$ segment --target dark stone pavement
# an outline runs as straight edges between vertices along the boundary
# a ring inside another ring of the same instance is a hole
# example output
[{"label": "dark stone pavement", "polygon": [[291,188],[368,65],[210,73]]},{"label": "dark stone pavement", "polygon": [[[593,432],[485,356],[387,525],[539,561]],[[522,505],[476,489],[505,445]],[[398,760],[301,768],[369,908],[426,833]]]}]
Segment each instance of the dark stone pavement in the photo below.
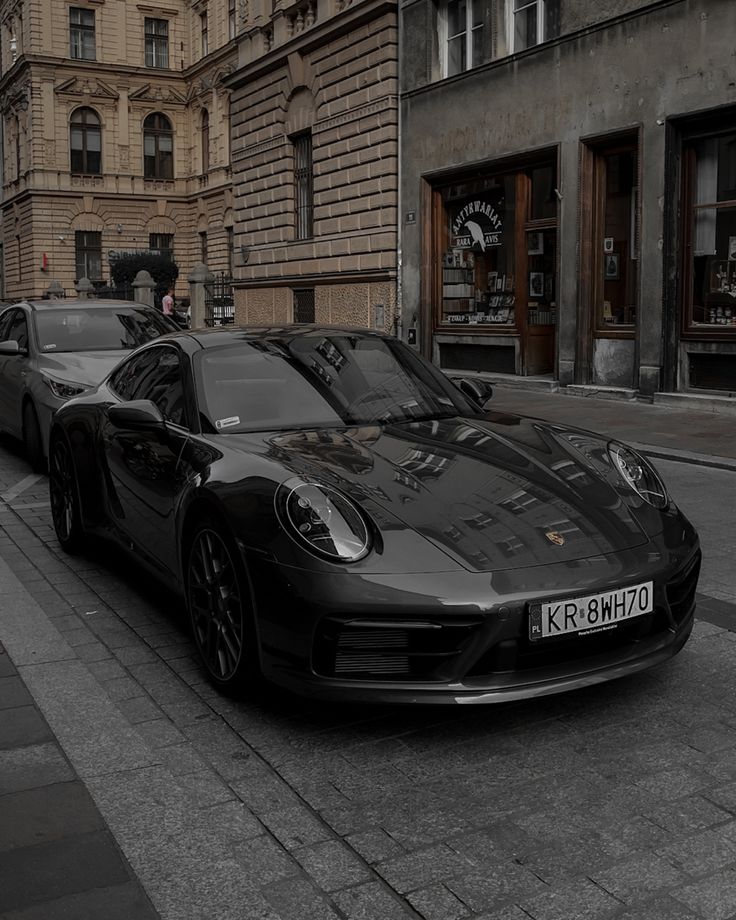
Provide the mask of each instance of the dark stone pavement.
[{"label": "dark stone pavement", "polygon": [[0,881],[0,917],[4,920],[138,920],[154,920],[159,917],[120,850],[87,789],[70,764],[4,648],[0,644]]}]

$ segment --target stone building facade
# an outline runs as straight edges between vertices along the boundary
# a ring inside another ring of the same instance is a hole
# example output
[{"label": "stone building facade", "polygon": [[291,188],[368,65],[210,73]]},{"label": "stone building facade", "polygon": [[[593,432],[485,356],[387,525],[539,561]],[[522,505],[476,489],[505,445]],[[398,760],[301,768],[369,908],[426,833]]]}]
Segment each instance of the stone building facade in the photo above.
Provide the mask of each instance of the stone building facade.
[{"label": "stone building facade", "polygon": [[354,324],[393,331],[397,299],[398,94],[397,7],[386,0],[303,0],[296,2],[251,0],[250,19],[239,39],[238,70],[230,77],[233,186],[236,238],[235,320],[250,323],[305,321]]},{"label": "stone building facade", "polygon": [[230,0],[168,0],[164,3],[135,4],[117,0],[2,0],[0,7],[0,107],[3,137],[2,180],[2,237],[4,278],[0,298],[40,296],[54,278],[71,294],[76,281],[86,273],[95,283],[109,280],[109,252],[152,249],[169,250],[180,268],[181,292],[186,293],[185,277],[193,264],[204,257],[212,269],[227,272],[232,264],[234,225],[229,136],[229,91],[223,83],[237,60],[236,35],[243,25],[243,4]]},{"label": "stone building facade", "polygon": [[736,4],[731,0],[469,0],[401,0],[401,196],[402,308],[405,333],[444,368],[547,378],[563,386],[607,388],[625,394],[650,396],[685,391],[724,399],[736,390]]}]

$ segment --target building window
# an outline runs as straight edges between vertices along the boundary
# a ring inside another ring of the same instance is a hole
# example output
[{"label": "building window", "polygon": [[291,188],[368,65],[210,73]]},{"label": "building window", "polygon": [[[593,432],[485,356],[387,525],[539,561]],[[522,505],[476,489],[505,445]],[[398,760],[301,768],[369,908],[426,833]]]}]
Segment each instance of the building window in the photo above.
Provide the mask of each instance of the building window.
[{"label": "building window", "polygon": [[145,119],[143,128],[144,150],[144,175],[146,179],[173,179],[173,133],[170,121],[167,117],[159,113],[153,113]]},{"label": "building window", "polygon": [[315,291],[313,287],[307,289],[297,289],[293,290],[293,314],[295,323],[315,323]]},{"label": "building window", "polygon": [[312,142],[311,131],[292,137],[294,153],[295,207],[295,217],[296,239],[310,239],[313,235],[313,175]]},{"label": "building window", "polygon": [[203,108],[201,116],[201,150],[202,174],[206,174],[209,169],[209,148],[210,144],[209,127],[209,111]]},{"label": "building window", "polygon": [[149,249],[159,254],[163,257],[173,261],[173,242],[174,238],[173,234],[155,233],[149,234]]},{"label": "building window", "polygon": [[445,76],[455,75],[483,63],[484,41],[484,21],[485,5],[483,0],[449,0],[444,8],[444,21],[446,36],[446,45]]},{"label": "building window", "polygon": [[228,274],[232,279],[233,275],[234,243],[234,229],[231,227],[227,227],[226,229]]},{"label": "building window", "polygon": [[202,58],[208,54],[208,15],[206,11],[200,15],[201,52]]},{"label": "building window", "polygon": [[100,175],[101,171],[101,133],[100,120],[95,111],[90,108],[84,107],[75,110],[71,117],[70,124],[70,165],[72,173]]},{"label": "building window", "polygon": [[512,40],[511,45],[513,52],[521,51],[556,37],[559,33],[559,0],[511,0],[511,26]]},{"label": "building window", "polygon": [[102,281],[102,233],[94,231],[76,231],[75,240],[76,282],[85,277],[92,281]]},{"label": "building window", "polygon": [[228,9],[228,30],[229,38],[231,39],[235,38],[237,30],[236,7],[236,0],[229,0]]},{"label": "building window", "polygon": [[685,263],[683,267],[684,332],[703,333],[736,334],[736,131],[692,140],[684,146],[685,176]]},{"label": "building window", "polygon": [[203,264],[207,265],[208,257],[208,250],[207,231],[199,231],[200,249],[200,259]]},{"label": "building window", "polygon": [[168,20],[145,17],[145,63],[146,67],[169,68],[169,25]]},{"label": "building window", "polygon": [[70,57],[74,59],[95,60],[95,11],[82,8],[71,7],[69,11],[70,33]]},{"label": "building window", "polygon": [[593,302],[595,306],[595,328],[600,332],[616,331],[633,333],[636,322],[639,284],[638,255],[638,149],[636,141],[626,141],[593,150],[592,253],[591,263]]}]

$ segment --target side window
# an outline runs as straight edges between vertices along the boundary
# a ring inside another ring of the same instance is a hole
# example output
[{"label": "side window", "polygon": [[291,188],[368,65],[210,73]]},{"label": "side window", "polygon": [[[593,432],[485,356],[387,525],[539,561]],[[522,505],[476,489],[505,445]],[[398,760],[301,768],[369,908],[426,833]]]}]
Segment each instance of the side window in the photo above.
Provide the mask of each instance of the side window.
[{"label": "side window", "polygon": [[0,342],[8,340],[8,334],[14,311],[11,309],[0,314]]},{"label": "side window", "polygon": [[7,336],[7,340],[14,340],[18,342],[19,348],[28,350],[28,329],[26,317],[22,310],[15,310]]},{"label": "side window", "polygon": [[139,380],[143,378],[154,367],[157,360],[157,354],[155,350],[149,349],[131,358],[118,367],[110,379],[110,385],[113,390],[121,399],[128,401],[138,397],[134,396],[133,392]]},{"label": "side window", "polygon": [[153,359],[143,368],[132,389],[132,399],[149,399],[157,405],[165,419],[177,425],[187,427],[186,411],[180,359],[178,352],[168,347],[148,349],[148,353]]}]

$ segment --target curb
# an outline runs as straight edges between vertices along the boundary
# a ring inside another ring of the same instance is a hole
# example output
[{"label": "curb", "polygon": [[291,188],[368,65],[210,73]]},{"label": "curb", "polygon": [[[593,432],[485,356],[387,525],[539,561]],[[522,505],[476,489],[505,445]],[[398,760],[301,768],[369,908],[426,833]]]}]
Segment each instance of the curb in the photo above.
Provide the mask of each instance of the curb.
[{"label": "curb", "polygon": [[657,458],[711,468],[720,469],[736,473],[736,459],[705,454],[694,452],[627,441],[630,446],[649,457]]}]

